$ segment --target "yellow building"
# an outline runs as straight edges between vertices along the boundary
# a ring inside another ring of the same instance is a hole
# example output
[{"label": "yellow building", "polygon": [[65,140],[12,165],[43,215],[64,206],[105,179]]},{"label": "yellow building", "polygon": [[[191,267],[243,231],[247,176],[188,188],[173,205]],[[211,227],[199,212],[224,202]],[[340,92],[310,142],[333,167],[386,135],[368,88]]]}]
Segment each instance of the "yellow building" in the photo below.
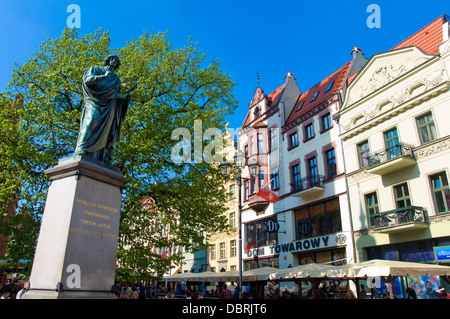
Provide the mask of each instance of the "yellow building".
[{"label": "yellow building", "polygon": [[[239,242],[238,207],[238,185],[234,179],[225,180],[225,187],[229,195],[229,201],[224,204],[228,207],[226,213],[229,224],[231,230],[219,232],[212,234],[208,234],[208,242],[209,246],[208,253],[209,271],[217,272],[233,270],[239,270],[239,258],[238,246]],[[229,134],[225,134],[224,139],[228,141],[227,146],[224,150],[228,160],[231,162],[236,150],[234,143],[233,136],[227,132]]]}]

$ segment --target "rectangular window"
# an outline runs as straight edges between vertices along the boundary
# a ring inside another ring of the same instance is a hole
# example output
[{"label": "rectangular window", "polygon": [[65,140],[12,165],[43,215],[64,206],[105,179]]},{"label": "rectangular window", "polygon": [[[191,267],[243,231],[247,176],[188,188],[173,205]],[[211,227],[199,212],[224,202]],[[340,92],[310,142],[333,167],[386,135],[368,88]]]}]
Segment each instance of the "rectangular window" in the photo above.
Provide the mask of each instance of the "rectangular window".
[{"label": "rectangular window", "polygon": [[296,191],[300,190],[301,189],[300,172],[300,166],[301,165],[297,164],[291,167],[292,171],[293,181],[293,190]]},{"label": "rectangular window", "polygon": [[220,259],[226,259],[226,246],[225,242],[221,242],[223,243],[220,243]]},{"label": "rectangular window", "polygon": [[396,204],[396,208],[400,208],[409,207],[411,206],[411,201],[408,188],[406,183],[405,183],[395,186],[394,187],[394,193]]},{"label": "rectangular window", "polygon": [[375,218],[380,215],[377,197],[377,195],[375,192],[370,194],[365,195],[366,212],[369,219],[370,225],[368,226],[372,227],[377,225],[375,223]]},{"label": "rectangular window", "polygon": [[254,194],[256,190],[256,177],[253,177],[252,175],[250,182],[251,180],[251,187],[250,191],[251,193],[249,194]]},{"label": "rectangular window", "polygon": [[314,133],[313,124],[310,124],[305,127],[305,132],[306,140],[308,140],[314,137]]},{"label": "rectangular window", "polygon": [[211,245],[210,248],[211,257],[210,255],[211,260],[215,260],[216,258],[216,245]]},{"label": "rectangular window", "polygon": [[231,240],[230,243],[230,257],[236,257],[237,253],[236,242],[236,240]]},{"label": "rectangular window", "polygon": [[322,119],[322,130],[324,131],[329,129],[330,127],[331,129],[331,117],[329,112],[328,114],[324,116],[320,119]]},{"label": "rectangular window", "polygon": [[297,239],[301,239],[319,236],[332,233],[336,233],[342,231],[340,211],[339,199],[334,199],[326,202],[295,210],[295,216],[297,228]]},{"label": "rectangular window", "polygon": [[247,179],[244,183],[244,200],[248,200],[250,193],[250,185],[248,180]]},{"label": "rectangular window", "polygon": [[295,133],[294,133],[289,136],[290,142],[290,148],[292,148],[298,146],[298,135],[296,131]]},{"label": "rectangular window", "polygon": [[308,208],[299,209],[296,213],[297,230],[298,236],[297,234],[298,239],[301,239],[310,237],[310,227],[309,210]]},{"label": "rectangular window", "polygon": [[229,214],[229,222],[231,229],[235,229],[236,227],[236,214],[237,213],[233,212]]},{"label": "rectangular window", "polygon": [[314,102],[317,98],[320,91],[319,91],[315,93],[314,93],[313,97],[311,99],[310,103]]},{"label": "rectangular window", "polygon": [[385,145],[388,159],[392,159],[401,156],[401,150],[399,146],[399,140],[397,128],[395,128],[391,130],[384,133],[385,141]]},{"label": "rectangular window", "polygon": [[433,200],[435,206],[436,212],[440,213],[445,212],[450,212],[450,191],[447,177],[445,171],[437,174],[430,176],[430,180]]},{"label": "rectangular window", "polygon": [[269,131],[270,133],[270,149],[271,151],[276,149],[277,145],[276,133],[276,129],[273,129]]},{"label": "rectangular window", "polygon": [[272,177],[271,175],[272,183],[271,181],[272,190],[276,190],[279,189],[279,181],[278,172],[278,168],[273,168],[272,171]]},{"label": "rectangular window", "polygon": [[367,167],[369,163],[369,159],[370,155],[369,145],[368,141],[366,141],[359,144],[358,145],[358,154],[360,166],[361,168],[366,167]]},{"label": "rectangular window", "polygon": [[259,173],[258,181],[259,185],[258,184],[258,189],[261,190],[264,185],[264,171],[262,170],[260,170]]},{"label": "rectangular window", "polygon": [[421,145],[428,143],[436,139],[437,138],[437,134],[433,118],[431,112],[429,113],[416,119]]},{"label": "rectangular window", "polygon": [[236,188],[234,184],[232,185],[230,185],[230,198],[233,199],[236,197]]},{"label": "rectangular window", "polygon": [[322,203],[311,207],[310,209],[311,231],[311,236],[314,237],[326,234],[325,210],[325,209]]},{"label": "rectangular window", "polygon": [[258,133],[257,136],[257,140],[258,154],[262,154],[263,152],[263,135],[262,133]]},{"label": "rectangular window", "polygon": [[310,185],[307,185],[310,187],[318,184],[319,182],[318,174],[317,163],[316,157],[313,157],[309,159],[308,158],[309,175],[309,179]]},{"label": "rectangular window", "polygon": [[327,165],[328,177],[329,178],[336,176],[337,174],[336,162],[335,151],[336,150],[332,149],[326,152]]},{"label": "rectangular window", "polygon": [[250,150],[250,155],[253,155],[254,153],[254,140],[253,136],[250,136],[250,142],[249,146]]},{"label": "rectangular window", "polygon": [[327,216],[327,225],[328,233],[334,233],[338,232],[342,230],[341,218],[340,213],[340,208],[339,199],[334,199],[336,200],[332,200],[325,203],[326,212]]},{"label": "rectangular window", "polygon": [[277,243],[278,235],[277,231],[273,231],[270,226],[277,222],[275,217],[270,218],[248,223],[245,226],[246,233],[247,235],[244,248],[247,250],[263,246],[272,245]]}]

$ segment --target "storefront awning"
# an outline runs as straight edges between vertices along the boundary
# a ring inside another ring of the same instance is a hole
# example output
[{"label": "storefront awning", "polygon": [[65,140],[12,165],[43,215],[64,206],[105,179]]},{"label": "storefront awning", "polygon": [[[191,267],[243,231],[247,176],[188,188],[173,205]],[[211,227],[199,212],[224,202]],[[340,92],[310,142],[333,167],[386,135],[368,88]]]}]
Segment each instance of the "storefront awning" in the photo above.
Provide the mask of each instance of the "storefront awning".
[{"label": "storefront awning", "polygon": [[[242,277],[243,281],[285,280],[294,279],[319,278],[353,278],[376,277],[401,276],[430,276],[434,275],[441,276],[450,276],[450,267],[438,265],[410,262],[383,260],[372,260],[363,262],[337,266],[313,263],[284,269],[280,269],[269,267],[264,267],[243,272]],[[196,281],[219,282],[234,282],[239,281],[239,271],[228,271],[219,273],[212,272],[194,273],[185,273],[166,277],[162,280],[169,281]]]}]

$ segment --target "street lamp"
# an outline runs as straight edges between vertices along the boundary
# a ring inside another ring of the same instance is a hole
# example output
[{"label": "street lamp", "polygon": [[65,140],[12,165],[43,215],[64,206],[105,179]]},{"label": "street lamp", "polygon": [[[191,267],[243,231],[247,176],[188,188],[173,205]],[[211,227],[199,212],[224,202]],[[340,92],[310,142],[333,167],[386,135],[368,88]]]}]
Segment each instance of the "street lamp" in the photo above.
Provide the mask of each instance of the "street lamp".
[{"label": "street lamp", "polygon": [[[236,177],[236,181],[239,187],[238,206],[238,210],[239,242],[239,254],[238,258],[239,266],[239,299],[243,298],[242,297],[242,274],[243,270],[242,255],[242,229],[241,225],[242,205],[242,182],[250,180],[257,177],[259,173],[260,164],[254,158],[248,166],[251,176],[251,178],[242,178],[242,172],[246,165],[247,167],[247,157],[242,150],[238,150],[234,158],[235,165],[238,170],[238,176]],[[220,171],[225,180],[230,176],[232,166],[226,160],[219,165]]]},{"label": "street lamp", "polygon": [[258,160],[254,159],[248,165],[252,178],[257,178],[255,177],[259,176],[260,164],[256,161]]},{"label": "street lamp", "polygon": [[227,179],[231,172],[232,166],[229,162],[225,160],[224,162],[223,162],[219,165],[220,171],[225,180],[226,179]]},{"label": "street lamp", "polygon": [[241,171],[246,166],[247,162],[247,158],[242,150],[237,150],[239,151],[235,154],[234,159],[236,167]]}]

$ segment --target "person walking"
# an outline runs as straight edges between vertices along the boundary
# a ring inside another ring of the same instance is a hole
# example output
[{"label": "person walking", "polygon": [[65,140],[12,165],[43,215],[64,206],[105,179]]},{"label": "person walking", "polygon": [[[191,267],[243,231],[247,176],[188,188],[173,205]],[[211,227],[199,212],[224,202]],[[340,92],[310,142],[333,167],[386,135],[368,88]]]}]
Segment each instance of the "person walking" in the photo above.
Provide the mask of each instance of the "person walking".
[{"label": "person walking", "polygon": [[219,299],[233,299],[233,293],[229,290],[227,289],[227,285],[225,284],[223,284],[222,291],[219,297]]},{"label": "person walking", "polygon": [[413,286],[413,282],[411,282],[407,285],[409,286],[406,288],[407,299],[417,299],[417,296]]},{"label": "person walking", "polygon": [[132,291],[130,295],[130,298],[128,299],[139,299],[139,292],[138,294],[137,289],[135,285],[134,284],[131,290],[132,290]]}]

